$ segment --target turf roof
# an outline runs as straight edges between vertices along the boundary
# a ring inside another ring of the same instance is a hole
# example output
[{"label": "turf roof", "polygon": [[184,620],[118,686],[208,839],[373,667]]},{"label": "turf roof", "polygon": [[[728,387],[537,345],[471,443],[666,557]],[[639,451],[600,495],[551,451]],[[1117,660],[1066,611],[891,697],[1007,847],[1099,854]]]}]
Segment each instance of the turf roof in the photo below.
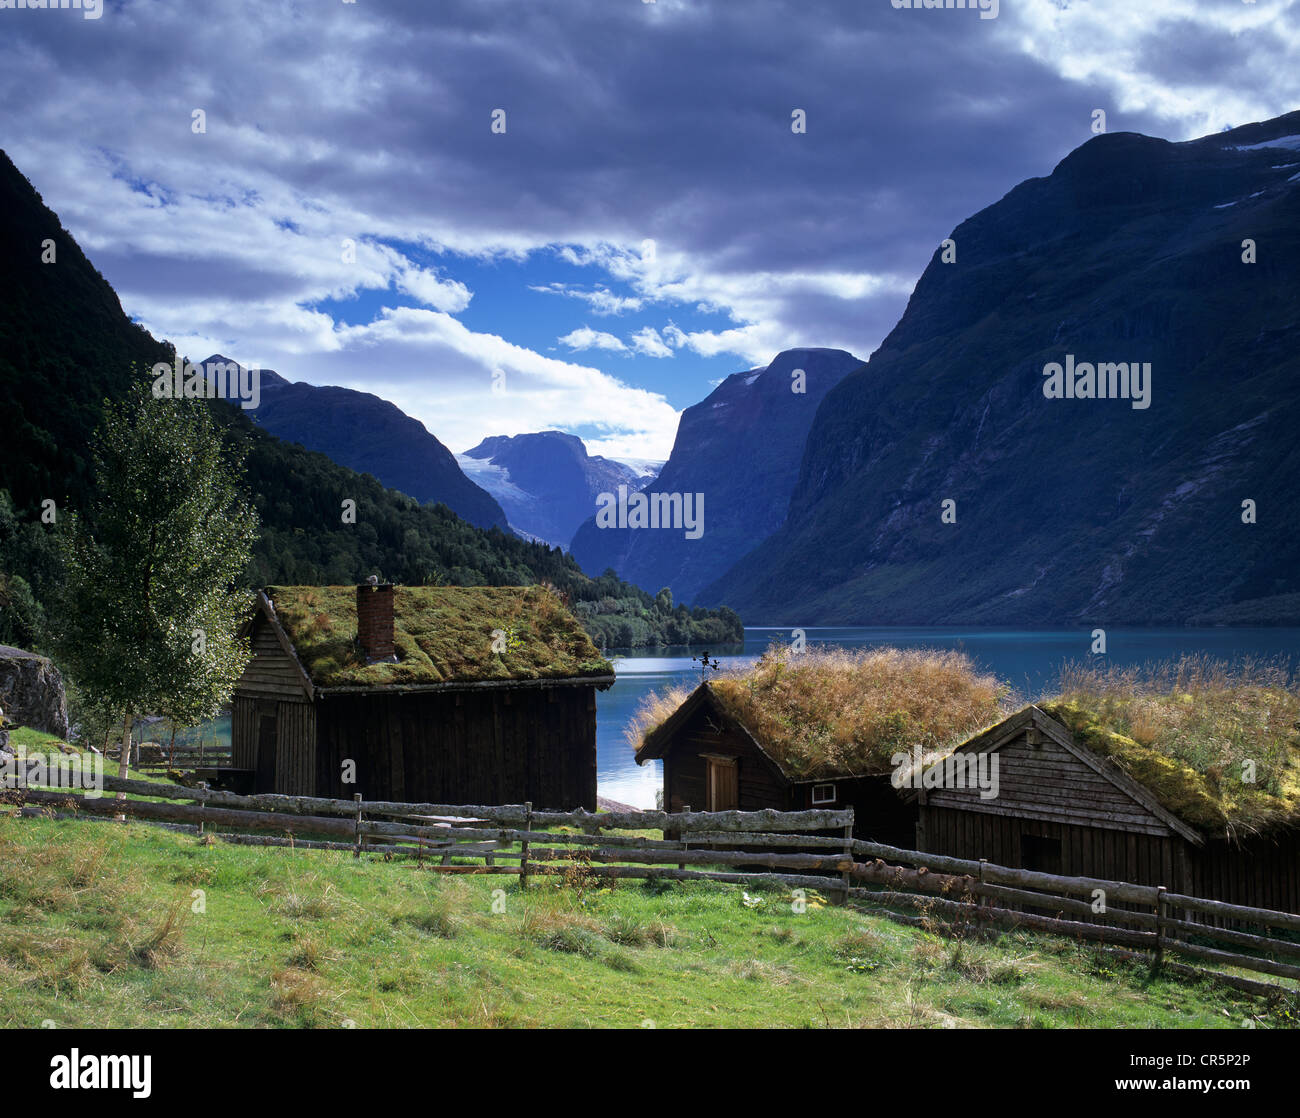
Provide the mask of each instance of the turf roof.
[{"label": "turf roof", "polygon": [[[552,591],[539,587],[395,587],[394,592],[394,640],[398,662],[367,664],[357,639],[356,587],[350,586],[278,586],[265,588],[279,621],[314,685],[322,687],[356,687],[556,679],[611,676],[614,668],[601,655],[575,617]],[[504,651],[493,652],[494,630],[503,633]]]},{"label": "turf roof", "polygon": [[1171,813],[1206,834],[1225,836],[1263,832],[1300,821],[1300,724],[1294,720],[1299,703],[1293,690],[1243,687],[1210,694],[1183,692],[1144,695],[1126,699],[1077,693],[1037,705],[1069,729],[1076,742],[1111,760],[1143,786]]},{"label": "turf roof", "polygon": [[[884,648],[855,651],[811,646],[801,653],[773,647],[749,669],[712,677],[709,688],[715,702],[748,732],[790,780],[799,781],[883,774],[894,770],[893,755],[919,748],[928,753],[960,742],[1003,717],[1007,688],[994,677],[979,672],[965,654],[948,651]],[[647,697],[633,720],[629,736],[640,757],[654,756],[663,743],[659,732],[686,694],[681,689]]]}]

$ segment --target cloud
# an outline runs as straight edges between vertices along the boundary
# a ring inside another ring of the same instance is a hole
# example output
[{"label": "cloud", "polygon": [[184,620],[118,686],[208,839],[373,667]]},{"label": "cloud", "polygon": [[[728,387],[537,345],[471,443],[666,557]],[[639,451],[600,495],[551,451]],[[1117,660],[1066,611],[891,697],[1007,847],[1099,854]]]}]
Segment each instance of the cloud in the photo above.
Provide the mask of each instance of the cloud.
[{"label": "cloud", "polygon": [[609,333],[594,330],[587,326],[583,326],[558,339],[559,343],[567,346],[573,351],[581,351],[595,348],[623,353],[627,348],[619,338]]},{"label": "cloud", "polygon": [[646,326],[635,333],[630,339],[632,348],[636,353],[646,356],[657,358],[671,357],[674,351],[665,343],[656,329],[651,326]]},{"label": "cloud", "polygon": [[616,315],[640,310],[646,302],[643,298],[632,296],[619,296],[601,285],[589,290],[559,282],[553,282],[547,285],[529,285],[529,290],[541,293],[558,294],[585,302],[594,314],[601,316]]},{"label": "cloud", "polygon": [[[590,269],[590,283],[528,278],[531,286],[598,317],[662,311],[664,324],[611,333],[580,326],[560,340],[572,350],[661,357],[664,380],[695,359],[731,355],[755,367],[792,345],[840,347],[866,357],[893,327],[934,247],[966,218],[1089,139],[1092,108],[1107,108],[1112,131],[1124,128],[1184,139],[1300,106],[1300,3],[1189,5],[1183,0],[1083,0],[1002,4],[998,20],[837,0],[658,0],[653,4],[599,0],[454,0],[304,5],[235,0],[193,12],[162,0],[119,0],[97,22],[12,11],[0,43],[0,95],[8,106],[4,145],[118,291],[127,310],[195,356],[218,350],[314,383],[342,383],[387,395],[450,444],[468,446],[484,435],[589,423],[626,457],[667,457],[678,415],[665,396],[520,346],[508,298],[494,313],[458,265],[499,260],[564,263]],[[723,315],[711,329],[692,329],[686,307]],[[496,367],[506,369],[507,395],[495,398],[486,388]],[[807,112],[807,133],[790,131],[792,109]],[[207,133],[191,131],[193,109],[207,112]],[[507,110],[506,133],[490,130],[495,108]]]}]

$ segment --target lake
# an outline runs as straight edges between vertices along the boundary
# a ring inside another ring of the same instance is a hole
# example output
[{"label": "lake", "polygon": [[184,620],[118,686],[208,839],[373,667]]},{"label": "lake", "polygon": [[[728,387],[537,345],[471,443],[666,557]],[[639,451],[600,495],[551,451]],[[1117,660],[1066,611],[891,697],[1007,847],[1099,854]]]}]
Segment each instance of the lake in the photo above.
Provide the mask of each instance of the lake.
[{"label": "lake", "polygon": [[[1092,630],[1016,630],[959,628],[806,627],[804,631],[809,644],[851,647],[890,645],[964,650],[978,666],[1007,681],[1020,693],[1033,699],[1053,690],[1063,662],[1091,657]],[[667,648],[650,655],[638,650],[611,650],[618,680],[610,689],[597,695],[598,792],[602,796],[640,808],[653,808],[662,782],[661,762],[637,766],[623,731],[645,693],[676,683],[695,684],[700,678],[700,665],[691,661],[699,649]],[[1300,629],[1215,628],[1211,629],[1108,629],[1106,660],[1112,664],[1133,665],[1198,653],[1237,663],[1246,658],[1286,657],[1293,671],[1300,665]],[[723,666],[749,664],[774,640],[789,644],[793,629],[747,627],[744,644],[710,650]]]},{"label": "lake", "polygon": [[[889,645],[964,650],[982,668],[1009,682],[1018,692],[1032,698],[1052,690],[1064,661],[1090,657],[1091,629],[1053,631],[952,628],[807,627],[804,631],[809,644],[854,647]],[[597,695],[598,792],[601,796],[640,808],[653,808],[663,780],[660,761],[638,767],[623,732],[643,696],[668,684],[698,682],[701,668],[690,660],[700,650],[683,647],[658,649],[651,655],[642,650],[611,650],[617,677],[615,684]],[[1218,628],[1210,629],[1107,629],[1107,661],[1128,666],[1199,653],[1236,663],[1246,658],[1285,657],[1294,671],[1300,664],[1300,628]],[[773,640],[789,643],[792,629],[747,627],[744,643],[709,650],[724,667],[752,662]],[[229,745],[231,725],[227,716],[177,738]]]}]

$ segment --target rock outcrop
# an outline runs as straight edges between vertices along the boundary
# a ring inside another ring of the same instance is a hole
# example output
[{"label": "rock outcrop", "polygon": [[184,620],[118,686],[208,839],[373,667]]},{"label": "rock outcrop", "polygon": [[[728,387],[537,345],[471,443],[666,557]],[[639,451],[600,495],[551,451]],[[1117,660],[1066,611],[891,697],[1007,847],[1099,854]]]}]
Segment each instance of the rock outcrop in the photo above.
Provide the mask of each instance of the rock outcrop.
[{"label": "rock outcrop", "polygon": [[69,730],[65,691],[61,675],[50,659],[16,648],[0,645],[0,704],[6,729],[15,726],[24,726],[67,739]]}]

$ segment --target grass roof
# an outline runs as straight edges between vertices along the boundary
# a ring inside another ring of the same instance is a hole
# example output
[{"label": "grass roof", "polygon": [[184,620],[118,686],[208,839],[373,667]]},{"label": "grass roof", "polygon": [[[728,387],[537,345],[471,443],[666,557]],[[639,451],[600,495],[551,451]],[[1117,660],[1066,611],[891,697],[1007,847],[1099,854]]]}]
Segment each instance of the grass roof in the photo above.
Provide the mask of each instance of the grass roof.
[{"label": "grass roof", "polygon": [[1060,696],[1037,705],[1070,729],[1077,742],[1110,759],[1147,788],[1172,814],[1203,831],[1230,836],[1264,831],[1300,819],[1300,692],[1285,665],[1250,663],[1235,668],[1199,656],[1138,668],[1100,668],[1069,664],[1062,675]]},{"label": "grass roof", "polygon": [[[394,632],[397,662],[367,664],[357,638],[355,586],[279,586],[266,588],[280,622],[314,684],[325,687],[402,685],[552,679],[613,675],[613,669],[554,591],[540,587],[395,587],[394,592]],[[504,651],[493,652],[496,631]]]},{"label": "grass roof", "polygon": [[[978,672],[966,654],[953,651],[887,648],[856,650],[813,646],[800,653],[773,646],[749,669],[716,675],[710,682],[711,693],[726,712],[746,728],[792,781],[877,774],[893,771],[892,755],[920,748],[927,754],[965,739],[1004,716],[1009,689],[992,676]],[[629,726],[628,738],[639,752],[652,742],[657,731],[690,692],[679,686],[646,697]]]}]

